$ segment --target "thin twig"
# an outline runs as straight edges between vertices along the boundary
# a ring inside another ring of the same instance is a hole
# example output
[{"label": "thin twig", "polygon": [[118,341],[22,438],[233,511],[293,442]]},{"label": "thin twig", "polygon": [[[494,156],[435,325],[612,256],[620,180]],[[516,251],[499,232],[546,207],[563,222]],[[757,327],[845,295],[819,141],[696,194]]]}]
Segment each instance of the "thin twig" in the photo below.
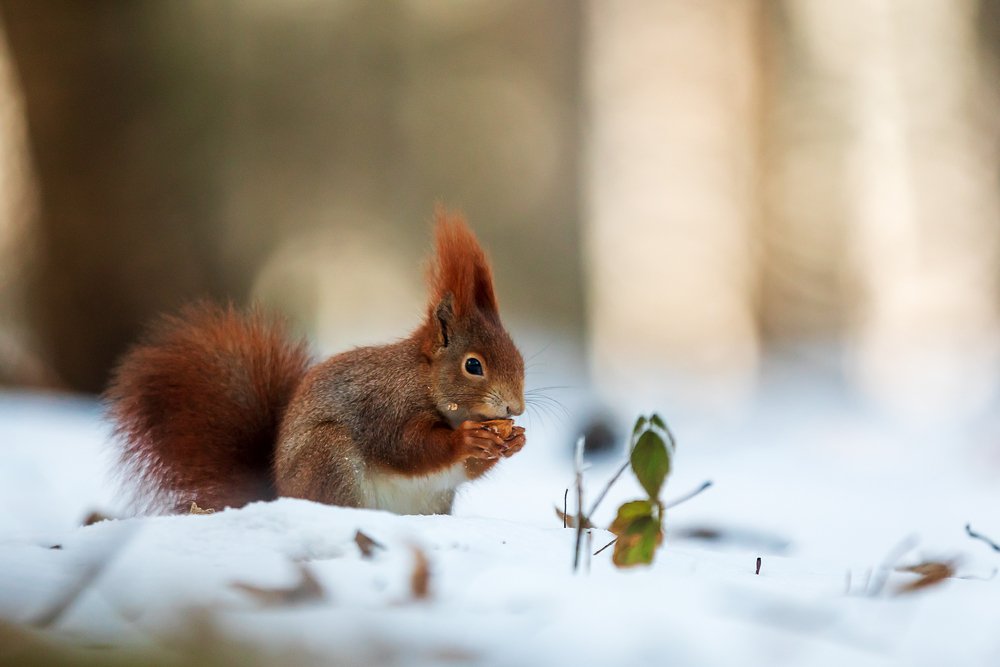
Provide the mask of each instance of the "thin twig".
[{"label": "thin twig", "polygon": [[564,504],[562,517],[563,519],[563,528],[567,528],[568,506],[568,497],[569,489],[567,488],[564,492]]},{"label": "thin twig", "polygon": [[968,580],[985,581],[989,581],[995,578],[998,572],[997,568],[995,566],[988,576],[974,575],[967,575],[954,577],[958,579]]},{"label": "thin twig", "polygon": [[598,555],[609,547],[613,545],[617,542],[618,538],[616,537],[597,551],[593,553],[594,556]]},{"label": "thin twig", "polygon": [[596,499],[587,515],[588,517],[592,517],[603,500],[613,485],[630,465],[630,461],[626,460],[608,482]]},{"label": "thin twig", "polygon": [[695,497],[713,485],[712,480],[705,480],[699,487],[680,497],[663,505],[663,510],[670,509],[679,505]]},{"label": "thin twig", "polygon": [[575,481],[577,493],[577,517],[576,534],[574,554],[573,571],[576,572],[579,566],[580,552],[582,540],[584,522],[583,509],[583,452],[585,439],[582,436],[577,442],[574,461],[575,471]]},{"label": "thin twig", "polygon": [[995,551],[1000,552],[1000,544],[998,544],[989,538],[973,530],[970,523],[966,523],[965,529],[969,537],[983,541]]}]

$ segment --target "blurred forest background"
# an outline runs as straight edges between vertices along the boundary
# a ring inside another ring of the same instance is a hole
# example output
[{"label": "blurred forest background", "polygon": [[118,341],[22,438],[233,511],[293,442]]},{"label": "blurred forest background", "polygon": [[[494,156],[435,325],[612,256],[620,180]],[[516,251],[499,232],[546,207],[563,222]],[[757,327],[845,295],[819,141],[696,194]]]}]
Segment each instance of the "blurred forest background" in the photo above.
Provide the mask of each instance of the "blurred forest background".
[{"label": "blurred forest background", "polygon": [[539,351],[609,396],[622,388],[676,389],[708,405],[750,392],[772,359],[790,359],[909,414],[970,415],[995,399],[1000,366],[1000,0],[546,0],[401,0],[393,3],[352,0],[191,0],[115,2],[0,0],[0,385],[98,392],[116,358],[155,314],[200,296],[264,303],[285,313],[326,352],[404,335],[423,312],[422,260],[429,246],[429,221],[435,200],[464,210],[494,259],[504,317],[529,356]]}]

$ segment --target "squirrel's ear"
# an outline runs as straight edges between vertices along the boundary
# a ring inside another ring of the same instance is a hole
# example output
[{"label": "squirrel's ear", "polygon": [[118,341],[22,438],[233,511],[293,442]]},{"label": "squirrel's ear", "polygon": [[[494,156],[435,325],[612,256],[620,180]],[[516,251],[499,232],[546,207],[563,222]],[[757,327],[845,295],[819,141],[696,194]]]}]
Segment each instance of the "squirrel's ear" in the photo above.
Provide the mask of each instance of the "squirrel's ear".
[{"label": "squirrel's ear", "polygon": [[432,319],[431,325],[436,334],[436,348],[446,348],[449,346],[454,318],[453,301],[453,296],[450,294],[446,294],[433,310],[431,315]]},{"label": "squirrel's ear", "polygon": [[475,309],[491,318],[498,317],[498,307],[493,287],[492,272],[484,251],[462,216],[456,213],[450,213],[439,206],[436,211],[436,256],[430,271],[432,303],[440,302],[446,295],[452,295],[452,311],[456,317],[462,317]]},{"label": "squirrel's ear", "polygon": [[486,315],[494,316],[498,316],[498,307],[494,290],[492,274],[491,269],[483,254],[481,263],[477,263],[474,267],[474,274],[473,297],[476,308]]}]

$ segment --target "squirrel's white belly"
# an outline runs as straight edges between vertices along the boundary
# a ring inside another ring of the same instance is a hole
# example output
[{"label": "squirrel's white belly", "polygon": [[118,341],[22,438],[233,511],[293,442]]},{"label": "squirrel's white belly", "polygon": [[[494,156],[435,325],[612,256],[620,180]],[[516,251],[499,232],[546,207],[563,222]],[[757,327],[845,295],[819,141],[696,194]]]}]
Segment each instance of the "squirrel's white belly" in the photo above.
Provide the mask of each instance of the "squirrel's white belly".
[{"label": "squirrel's white belly", "polygon": [[365,477],[368,484],[363,484],[366,504],[370,508],[390,511],[399,514],[449,514],[451,510],[456,488],[468,480],[464,464],[460,463],[451,466],[439,472],[424,476],[409,476],[380,471],[368,471]]}]

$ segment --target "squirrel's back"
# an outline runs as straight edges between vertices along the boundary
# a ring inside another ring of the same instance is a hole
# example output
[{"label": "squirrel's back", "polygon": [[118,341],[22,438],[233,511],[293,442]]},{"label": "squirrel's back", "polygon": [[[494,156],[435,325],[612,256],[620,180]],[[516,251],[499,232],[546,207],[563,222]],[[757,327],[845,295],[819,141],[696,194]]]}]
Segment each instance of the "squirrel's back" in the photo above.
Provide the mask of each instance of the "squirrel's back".
[{"label": "squirrel's back", "polygon": [[150,330],[146,338],[126,354],[115,371],[105,397],[119,442],[122,468],[134,480],[144,508],[171,511],[186,509],[194,499],[202,506],[220,509],[275,497],[272,467],[275,440],[285,408],[311,362],[304,342],[291,342],[282,326],[255,310],[248,312],[201,302],[184,308],[178,315],[161,318]]}]

